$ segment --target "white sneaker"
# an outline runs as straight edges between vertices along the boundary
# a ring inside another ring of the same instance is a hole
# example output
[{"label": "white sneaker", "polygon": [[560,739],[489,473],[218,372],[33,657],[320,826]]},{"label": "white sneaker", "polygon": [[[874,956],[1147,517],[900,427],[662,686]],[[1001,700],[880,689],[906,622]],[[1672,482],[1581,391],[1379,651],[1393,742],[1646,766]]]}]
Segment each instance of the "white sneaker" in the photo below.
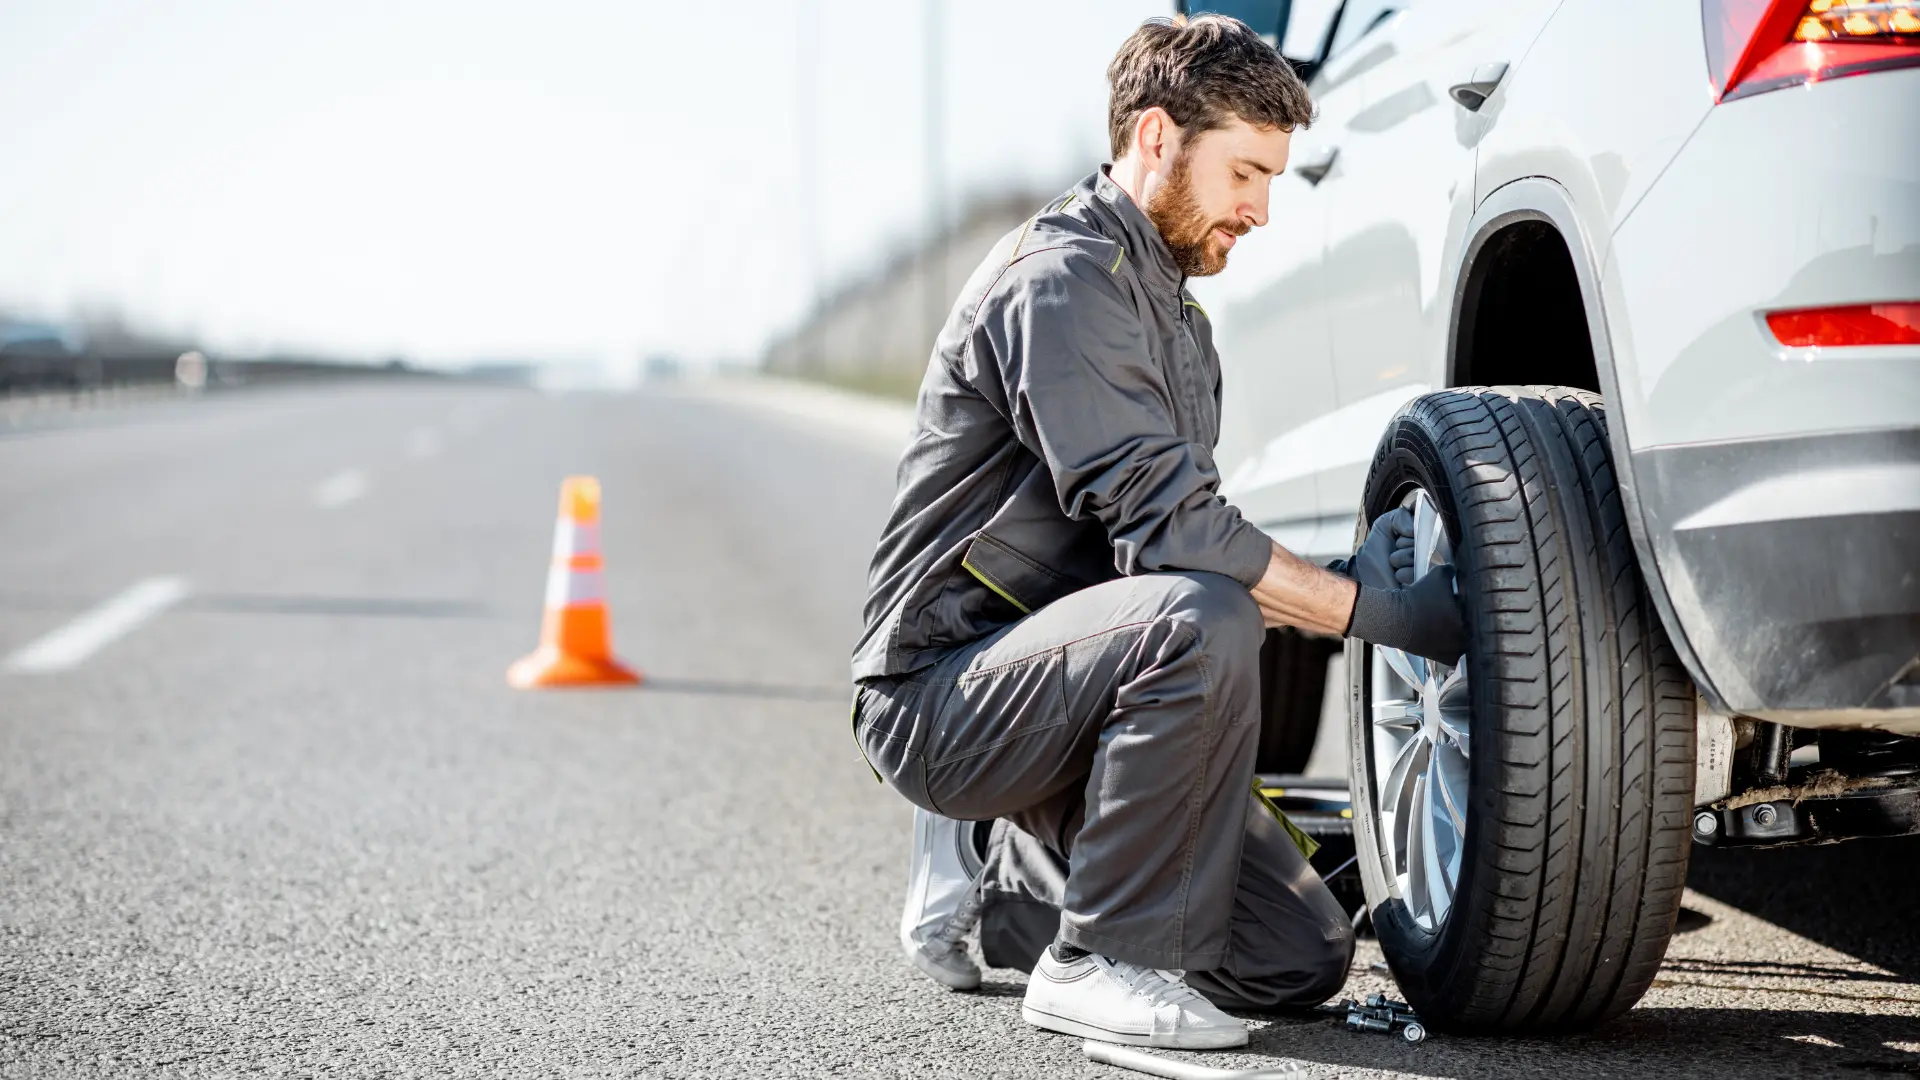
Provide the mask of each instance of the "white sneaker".
[{"label": "white sneaker", "polygon": [[934,981],[953,990],[978,990],[980,970],[966,950],[966,937],[979,920],[979,852],[973,849],[973,821],[953,821],[914,806],[914,856],[906,872],[906,907],[900,911],[900,949],[906,950],[906,958]]},{"label": "white sneaker", "polygon": [[914,841],[906,899],[900,925],[900,941],[908,959],[923,973],[954,990],[975,990],[981,983],[981,972],[968,953],[965,937],[979,921],[981,896],[978,886],[983,865],[972,841],[973,822],[955,821],[915,808]]},{"label": "white sneaker", "polygon": [[1224,1013],[1185,983],[1179,971],[1152,969],[1091,954],[1065,964],[1057,960],[1049,946],[1035,966],[1024,999],[1022,1018],[1036,1027],[1107,1042],[1175,1049],[1219,1049],[1246,1045],[1249,1036],[1243,1022]]}]

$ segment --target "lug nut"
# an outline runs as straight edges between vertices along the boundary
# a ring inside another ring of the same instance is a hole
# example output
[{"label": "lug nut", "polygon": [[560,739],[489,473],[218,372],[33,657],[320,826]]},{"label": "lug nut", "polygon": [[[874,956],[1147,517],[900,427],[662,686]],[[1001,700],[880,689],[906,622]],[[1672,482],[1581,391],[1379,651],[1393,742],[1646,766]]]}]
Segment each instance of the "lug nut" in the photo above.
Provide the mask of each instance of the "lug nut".
[{"label": "lug nut", "polygon": [[1350,1013],[1347,1019],[1347,1025],[1352,1029],[1358,1031],[1389,1032],[1392,1030],[1392,1022],[1361,1013]]},{"label": "lug nut", "polygon": [[1694,824],[1696,833],[1702,836],[1711,836],[1717,833],[1719,827],[1718,816],[1711,812],[1701,812],[1696,816]]},{"label": "lug nut", "polygon": [[1764,827],[1773,825],[1778,814],[1771,804],[1761,804],[1755,808],[1753,816],[1756,824]]},{"label": "lug nut", "polygon": [[1417,1022],[1409,1022],[1402,1029],[1402,1036],[1408,1043],[1420,1043],[1426,1038],[1426,1031],[1423,1025]]}]

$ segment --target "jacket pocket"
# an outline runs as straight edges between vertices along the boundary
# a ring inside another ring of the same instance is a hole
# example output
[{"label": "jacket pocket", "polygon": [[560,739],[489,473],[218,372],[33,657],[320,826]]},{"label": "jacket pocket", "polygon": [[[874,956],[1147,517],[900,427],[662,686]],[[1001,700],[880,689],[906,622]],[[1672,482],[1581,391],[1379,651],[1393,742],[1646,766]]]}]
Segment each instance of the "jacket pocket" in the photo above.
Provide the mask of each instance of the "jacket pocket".
[{"label": "jacket pocket", "polygon": [[1026,614],[1091,583],[1059,573],[1026,556],[984,532],[979,532],[969,544],[962,560],[962,566],[985,586]]}]

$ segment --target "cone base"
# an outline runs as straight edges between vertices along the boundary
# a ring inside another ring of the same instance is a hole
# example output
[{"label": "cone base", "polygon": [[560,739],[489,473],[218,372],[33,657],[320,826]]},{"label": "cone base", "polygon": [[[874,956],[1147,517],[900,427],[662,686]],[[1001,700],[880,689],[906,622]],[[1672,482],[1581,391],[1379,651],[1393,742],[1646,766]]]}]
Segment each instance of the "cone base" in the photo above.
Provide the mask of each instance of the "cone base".
[{"label": "cone base", "polygon": [[510,686],[520,689],[602,685],[638,685],[644,680],[639,673],[610,658],[594,659],[563,653],[550,647],[543,647],[510,666],[507,677]]}]

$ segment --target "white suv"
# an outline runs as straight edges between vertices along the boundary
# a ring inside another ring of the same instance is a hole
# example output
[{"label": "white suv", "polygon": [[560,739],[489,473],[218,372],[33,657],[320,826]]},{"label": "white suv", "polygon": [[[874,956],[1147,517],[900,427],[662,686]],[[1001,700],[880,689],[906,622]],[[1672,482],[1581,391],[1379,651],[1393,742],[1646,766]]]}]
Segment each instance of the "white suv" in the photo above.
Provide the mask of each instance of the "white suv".
[{"label": "white suv", "polygon": [[[1349,551],[1369,520],[1397,504],[1417,509],[1422,562],[1454,561],[1474,634],[1469,652],[1453,667],[1349,643],[1349,767],[1359,865],[1376,932],[1409,1003],[1442,1029],[1585,1027],[1629,1008],[1652,981],[1675,923],[1691,843],[1761,846],[1920,832],[1920,660],[1920,0],[1247,0],[1199,4],[1271,31],[1307,76],[1319,113],[1273,186],[1272,225],[1241,240],[1223,277],[1196,284],[1226,366],[1222,493],[1293,551],[1323,560]],[[1266,769],[1298,763],[1309,744],[1328,643],[1278,633],[1269,643]]]}]

